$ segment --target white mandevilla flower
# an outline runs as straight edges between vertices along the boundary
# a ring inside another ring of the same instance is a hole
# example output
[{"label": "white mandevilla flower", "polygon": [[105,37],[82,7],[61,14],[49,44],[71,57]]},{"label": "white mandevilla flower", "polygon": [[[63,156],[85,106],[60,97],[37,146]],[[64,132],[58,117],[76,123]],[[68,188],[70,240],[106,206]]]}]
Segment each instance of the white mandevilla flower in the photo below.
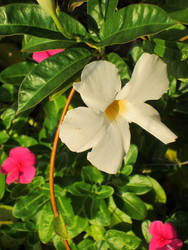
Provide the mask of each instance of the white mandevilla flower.
[{"label": "white mandevilla flower", "polygon": [[50,15],[52,16],[56,15],[55,1],[53,0],[37,0],[37,1],[42,8]]},{"label": "white mandevilla flower", "polygon": [[158,99],[169,89],[169,82],[167,74],[166,64],[157,56],[144,53],[140,58],[136,64],[130,81],[121,89],[121,83],[117,68],[111,63],[107,61],[95,61],[85,66],[81,76],[81,82],[74,84],[75,90],[79,92],[84,102],[89,107],[81,107],[68,111],[64,121],[60,128],[60,137],[63,143],[65,143],[71,151],[77,152],[81,152],[92,148],[91,152],[88,153],[87,158],[94,166],[103,171],[111,174],[115,174],[121,166],[124,155],[129,150],[130,142],[130,136],[129,123],[134,122],[138,124],[165,144],[170,143],[175,141],[176,135],[167,128],[160,120],[159,113],[151,106],[144,101]]}]

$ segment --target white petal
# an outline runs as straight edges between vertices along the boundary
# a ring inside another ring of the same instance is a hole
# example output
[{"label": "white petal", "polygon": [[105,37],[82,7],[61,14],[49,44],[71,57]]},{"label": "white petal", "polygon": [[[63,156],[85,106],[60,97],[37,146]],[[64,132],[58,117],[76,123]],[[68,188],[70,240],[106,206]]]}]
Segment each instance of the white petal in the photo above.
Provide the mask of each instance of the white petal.
[{"label": "white petal", "polygon": [[160,117],[158,112],[154,108],[149,105],[145,103],[128,103],[127,101],[127,111],[125,115],[129,122],[133,122],[137,124],[143,128],[161,141],[166,144],[170,143],[175,141],[177,137],[167,126],[160,121]]},{"label": "white petal", "polygon": [[119,93],[116,99],[123,99],[140,101],[153,100],[159,99],[162,95],[168,91],[169,86],[169,82],[167,74],[167,67],[165,63],[156,55],[152,54],[144,53],[139,59],[135,66],[131,79]]},{"label": "white petal", "polygon": [[104,134],[106,129],[107,123],[102,113],[96,113],[92,110],[88,108],[84,107],[80,107],[69,111],[68,112],[61,126],[60,127],[60,134],[59,136],[63,143],[65,143],[71,151],[77,152],[81,152],[87,150],[96,144]]},{"label": "white petal", "polygon": [[125,153],[123,146],[123,142],[120,131],[116,124],[112,123],[111,123],[106,132],[97,145],[93,147],[91,152],[88,153],[87,158],[94,166],[98,168],[98,169],[110,174],[116,174],[118,170],[121,167],[123,158]]},{"label": "white petal", "polygon": [[129,125],[127,121],[128,120],[122,119],[124,118],[119,118],[117,121],[117,125],[120,131],[122,138],[124,149],[125,152],[127,153],[129,149],[130,145],[131,134],[130,133]]},{"label": "white petal", "polygon": [[74,87],[80,94],[83,100],[87,106],[99,111],[104,111],[108,105],[112,103],[116,95],[119,91],[121,87],[121,83],[119,73],[118,75],[118,70],[115,66],[115,65],[107,61],[100,60],[102,61],[95,61],[85,66],[82,73],[81,78],[81,82],[79,83],[74,83]]}]

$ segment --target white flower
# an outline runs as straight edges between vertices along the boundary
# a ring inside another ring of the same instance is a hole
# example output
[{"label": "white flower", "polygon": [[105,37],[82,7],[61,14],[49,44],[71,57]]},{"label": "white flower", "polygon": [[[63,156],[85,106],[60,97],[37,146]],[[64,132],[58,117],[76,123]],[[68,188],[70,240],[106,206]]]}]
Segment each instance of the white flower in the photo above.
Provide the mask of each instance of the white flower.
[{"label": "white flower", "polygon": [[165,144],[176,141],[176,135],[167,128],[160,120],[159,113],[151,106],[145,103],[145,101],[159,99],[168,90],[169,84],[167,76],[166,64],[157,56],[144,53],[140,58],[136,64],[130,81],[121,89],[121,83],[117,68],[111,63],[107,61],[95,61],[85,66],[81,76],[81,82],[74,84],[74,88],[79,92],[84,102],[89,107],[81,107],[68,111],[64,121],[60,128],[60,137],[63,143],[65,143],[71,151],[80,152],[93,148],[88,154],[87,158],[94,166],[103,171],[111,174],[115,174],[121,166],[124,155],[128,151],[130,144],[130,136],[129,123],[134,122],[138,124]]},{"label": "white flower", "polygon": [[37,1],[42,8],[50,15],[52,16],[56,15],[55,1],[53,0],[37,0]]}]

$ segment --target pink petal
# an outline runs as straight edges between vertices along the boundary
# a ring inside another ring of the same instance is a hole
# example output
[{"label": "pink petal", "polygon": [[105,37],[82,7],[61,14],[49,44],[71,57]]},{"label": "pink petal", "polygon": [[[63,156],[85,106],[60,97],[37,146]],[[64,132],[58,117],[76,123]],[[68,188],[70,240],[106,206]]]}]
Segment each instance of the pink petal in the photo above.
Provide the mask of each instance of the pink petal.
[{"label": "pink petal", "polygon": [[20,180],[19,178],[20,183],[24,184],[32,182],[33,179],[35,175],[36,171],[37,170],[33,167],[28,167],[30,168],[25,168],[23,173],[20,174]]},{"label": "pink petal", "polygon": [[11,172],[15,169],[17,169],[17,161],[10,157],[8,157],[3,163],[1,167],[1,170],[0,170],[2,174],[7,174]]},{"label": "pink petal", "polygon": [[16,147],[14,148],[10,151],[9,156],[18,162],[20,165],[25,166],[32,166],[34,165],[36,161],[36,157],[35,156],[28,148],[22,147]]},{"label": "pink petal", "polygon": [[62,52],[64,49],[55,49],[53,50],[48,50],[44,51],[34,52],[32,56],[33,60],[37,61],[39,63],[46,59],[47,58],[58,53]]},{"label": "pink petal", "polygon": [[170,239],[177,238],[177,234],[176,230],[172,224],[168,222],[164,223],[164,224],[162,228],[162,234],[166,236],[165,237],[166,239]]},{"label": "pink petal", "polygon": [[51,56],[57,54],[65,50],[63,49],[55,49],[53,50],[49,50],[47,51],[50,57]]},{"label": "pink petal", "polygon": [[180,250],[183,244],[181,240],[176,238],[177,239],[172,239],[169,245],[173,247],[174,247],[175,250]]},{"label": "pink petal", "polygon": [[34,60],[39,63],[43,61],[44,60],[49,57],[49,53],[48,55],[47,51],[42,51],[38,52],[34,52],[32,56],[33,60]]},{"label": "pink petal", "polygon": [[167,250],[166,245],[167,244],[161,244],[161,242],[155,237],[153,237],[150,242],[149,246],[149,250],[160,250],[158,249],[163,250]]},{"label": "pink petal", "polygon": [[163,228],[163,223],[160,221],[155,221],[151,223],[149,227],[149,233],[154,236],[159,235],[161,235],[161,232]]},{"label": "pink petal", "polygon": [[6,183],[9,184],[14,182],[18,180],[19,176],[19,171],[16,169],[8,175],[6,179]]}]

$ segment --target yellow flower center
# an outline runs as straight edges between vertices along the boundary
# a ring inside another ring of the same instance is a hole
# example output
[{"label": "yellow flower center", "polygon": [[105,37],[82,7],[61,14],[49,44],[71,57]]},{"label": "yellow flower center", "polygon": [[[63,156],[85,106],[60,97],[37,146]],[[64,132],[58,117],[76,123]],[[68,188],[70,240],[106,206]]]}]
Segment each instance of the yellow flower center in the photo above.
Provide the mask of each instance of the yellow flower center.
[{"label": "yellow flower center", "polygon": [[112,121],[116,120],[119,116],[127,110],[127,108],[124,100],[116,100],[114,101],[106,108],[105,113],[106,117],[111,121]]}]

